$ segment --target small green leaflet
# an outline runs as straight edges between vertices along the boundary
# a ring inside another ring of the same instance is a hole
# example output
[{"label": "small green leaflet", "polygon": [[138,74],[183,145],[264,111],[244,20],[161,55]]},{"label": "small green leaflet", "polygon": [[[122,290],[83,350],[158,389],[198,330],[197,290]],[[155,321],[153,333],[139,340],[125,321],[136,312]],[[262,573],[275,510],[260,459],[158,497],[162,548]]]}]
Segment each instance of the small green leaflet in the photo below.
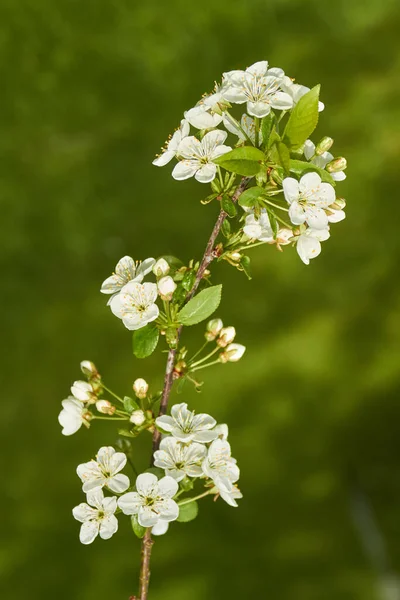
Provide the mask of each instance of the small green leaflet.
[{"label": "small green leaflet", "polygon": [[221,301],[222,285],[217,285],[203,290],[200,292],[186,304],[178,314],[177,318],[179,323],[187,326],[196,324],[208,318],[218,307]]},{"label": "small green leaflet", "polygon": [[272,147],[270,151],[270,156],[273,161],[282,166],[286,174],[288,174],[290,169],[290,153],[288,148],[283,142],[277,141]]},{"label": "small green leaflet", "polygon": [[318,107],[320,87],[321,86],[317,85],[303,96],[300,99],[293,109],[291,113],[284,132],[284,141],[290,148],[299,148],[309,137],[316,128],[318,121]]},{"label": "small green leaflet", "polygon": [[228,171],[236,173],[245,176],[255,176],[259,171],[261,162],[265,160],[265,156],[262,151],[252,146],[242,146],[231,151],[215,159],[214,162]]},{"label": "small green leaflet", "polygon": [[124,404],[124,408],[126,412],[131,413],[139,408],[139,406],[137,402],[131,398],[127,396],[125,396],[123,400]]},{"label": "small green leaflet", "polygon": [[256,204],[259,197],[263,194],[265,194],[265,189],[258,187],[253,187],[244,191],[239,197],[238,202],[242,207],[246,207],[251,208]]},{"label": "small green leaflet", "polygon": [[140,525],[138,521],[137,515],[132,515],[131,518],[131,523],[133,531],[135,534],[139,539],[143,538],[146,532],[146,528]]},{"label": "small green leaflet", "polygon": [[232,218],[236,216],[237,212],[236,206],[232,200],[228,195],[224,194],[222,197],[221,201],[221,205],[222,209],[226,212],[229,217]]},{"label": "small green leaflet", "polygon": [[153,323],[149,323],[144,327],[133,332],[133,351],[134,355],[138,358],[145,358],[149,356],[153,353],[157,346],[159,338],[159,332],[157,327]]},{"label": "small green leaflet", "polygon": [[198,513],[198,503],[195,501],[185,504],[179,506],[179,515],[177,519],[178,522],[188,522],[193,520],[197,517]]}]

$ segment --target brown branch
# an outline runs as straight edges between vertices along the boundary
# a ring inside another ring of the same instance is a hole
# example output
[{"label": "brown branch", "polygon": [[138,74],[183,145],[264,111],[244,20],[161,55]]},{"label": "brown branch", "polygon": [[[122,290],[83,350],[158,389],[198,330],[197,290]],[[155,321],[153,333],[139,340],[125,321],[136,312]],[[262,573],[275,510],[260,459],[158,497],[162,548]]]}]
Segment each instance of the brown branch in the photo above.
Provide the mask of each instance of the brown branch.
[{"label": "brown branch", "polygon": [[[227,213],[221,209],[209,239],[201,261],[197,271],[195,281],[191,289],[186,298],[187,302],[194,296],[203,277],[209,265],[217,256],[215,252],[215,243],[221,229],[223,223],[227,217]],[[150,560],[153,541],[151,537],[151,529],[148,528],[142,542],[142,557],[140,577],[140,596],[138,600],[147,600],[150,575]],[[172,389],[173,381],[173,374],[177,349],[169,349],[164,379],[164,383],[158,416],[166,414],[169,398]],[[248,185],[250,178],[244,177],[238,187],[232,198],[235,203]],[[154,453],[159,447],[161,439],[161,434],[156,428],[153,433],[152,454],[151,464],[153,464],[153,459]],[[176,346],[178,345],[182,330],[182,325],[177,332]]]}]

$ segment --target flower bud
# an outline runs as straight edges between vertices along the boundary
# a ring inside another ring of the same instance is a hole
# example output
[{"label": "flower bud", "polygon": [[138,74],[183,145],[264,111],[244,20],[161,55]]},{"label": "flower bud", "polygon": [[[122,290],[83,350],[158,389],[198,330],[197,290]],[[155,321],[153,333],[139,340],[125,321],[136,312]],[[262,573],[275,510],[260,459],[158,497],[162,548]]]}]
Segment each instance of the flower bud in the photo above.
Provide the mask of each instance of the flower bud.
[{"label": "flower bud", "polygon": [[205,336],[207,340],[208,341],[212,341],[218,336],[221,331],[223,327],[223,323],[221,319],[212,319],[207,323]]},{"label": "flower bud", "polygon": [[318,157],[319,156],[328,151],[329,151],[332,146],[334,141],[332,138],[325,136],[317,145],[315,149],[315,153]]},{"label": "flower bud", "polygon": [[91,404],[96,403],[97,397],[91,384],[85,381],[75,381],[71,388],[71,392],[74,397],[82,402],[88,402],[86,403]]},{"label": "flower bud", "polygon": [[82,373],[90,379],[93,378],[97,378],[99,375],[98,371],[93,362],[86,360],[82,361],[81,360],[80,366]]},{"label": "flower bud", "polygon": [[331,205],[330,204],[330,208],[332,208],[336,210],[343,210],[346,206],[346,202],[344,198],[336,198],[335,202]]},{"label": "flower bud", "polygon": [[168,276],[163,276],[158,282],[158,290],[160,295],[163,300],[171,300],[173,294],[177,286],[172,277]]},{"label": "flower bud", "polygon": [[222,347],[223,348],[227,346],[233,341],[236,335],[236,331],[234,327],[233,326],[229,326],[221,329],[218,340],[217,341],[218,346]]},{"label": "flower bud", "polygon": [[166,276],[169,272],[170,271],[170,267],[168,263],[165,259],[162,258],[157,261],[153,267],[153,272],[156,277],[159,278]]},{"label": "flower bud", "polygon": [[326,170],[331,173],[336,173],[345,170],[347,166],[347,162],[345,158],[343,157],[338,157],[333,160],[326,165]]},{"label": "flower bud", "polygon": [[136,396],[140,399],[144,399],[146,396],[149,388],[148,384],[144,379],[140,378],[136,379],[133,385],[133,390]]},{"label": "flower bud", "polygon": [[103,414],[112,415],[115,413],[116,407],[113,405],[107,400],[102,399],[104,400],[98,400],[96,403],[96,408],[99,412]]},{"label": "flower bud", "polygon": [[242,258],[242,254],[239,252],[235,251],[230,253],[229,252],[229,257],[233,262],[238,263],[240,262]]},{"label": "flower bud", "polygon": [[145,415],[143,411],[139,409],[140,410],[136,410],[131,414],[130,419],[130,423],[131,421],[134,425],[138,426],[142,425],[145,421],[146,419]]},{"label": "flower bud", "polygon": [[246,349],[246,347],[240,344],[234,343],[228,345],[226,349],[221,354],[219,357],[220,362],[226,363],[227,362],[235,362],[239,361],[242,357]]}]

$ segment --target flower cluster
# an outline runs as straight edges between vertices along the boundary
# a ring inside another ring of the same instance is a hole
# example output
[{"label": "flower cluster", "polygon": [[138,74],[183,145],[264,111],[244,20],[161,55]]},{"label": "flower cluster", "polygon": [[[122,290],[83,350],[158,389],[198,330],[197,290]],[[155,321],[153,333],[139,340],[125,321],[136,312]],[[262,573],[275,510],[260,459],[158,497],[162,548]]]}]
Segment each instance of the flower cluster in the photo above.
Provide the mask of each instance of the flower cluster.
[{"label": "flower cluster", "polygon": [[[227,233],[228,240],[222,257],[247,273],[248,258],[243,259],[243,251],[255,243],[273,244],[280,250],[289,245],[295,245],[301,259],[306,265],[321,252],[321,242],[330,238],[330,225],[344,219],[345,200],[337,197],[334,186],[345,179],[346,160],[341,157],[335,159],[329,151],[333,143],[331,138],[325,137],[317,145],[308,138],[302,137],[299,132],[312,133],[318,121],[318,113],[325,108],[315,90],[294,82],[281,68],[270,67],[267,61],[259,61],[245,70],[235,70],[224,73],[213,93],[203,96],[195,106],[185,112],[180,126],[167,143],[161,155],[152,162],[158,166],[164,166],[174,158],[178,161],[172,172],[174,179],[181,180],[194,176],[200,183],[212,183],[213,194],[204,202],[217,198],[226,202],[226,196],[232,197],[236,174],[251,174],[249,167],[251,160],[242,149],[257,148],[258,158],[252,153],[258,196],[253,195],[253,202],[239,200],[245,211],[241,221],[245,222],[236,234]],[[232,112],[234,105],[245,106],[246,112],[237,118]],[[287,212],[290,222],[284,221],[280,211]],[[229,145],[225,144],[229,133],[235,137]],[[223,169],[233,174],[224,178]],[[190,127],[196,130],[191,136]]]},{"label": "flower cluster", "polygon": [[[77,466],[77,473],[82,483],[82,490],[87,496],[86,501],[73,509],[73,517],[81,522],[80,539],[83,544],[90,544],[99,534],[102,539],[108,539],[119,529],[116,515],[120,512],[134,517],[142,528],[151,527],[157,536],[167,532],[168,523],[179,519],[180,505],[186,505],[205,495],[221,496],[229,505],[237,507],[236,499],[243,497],[237,486],[240,472],[227,441],[228,429],[226,424],[218,425],[212,416],[205,414],[196,414],[189,410],[185,402],[172,407],[171,414],[158,417],[155,423],[164,436],[159,449],[154,452],[153,461],[155,466],[165,473],[160,477],[150,471],[138,475],[133,489],[128,476],[121,472],[127,464],[127,455],[110,447],[100,447],[95,459]],[[194,498],[178,499],[182,493],[193,488],[195,480],[203,480],[205,492]],[[104,490],[114,495],[105,497]]]},{"label": "flower cluster", "polygon": [[62,409],[59,415],[58,419],[61,426],[63,435],[69,436],[77,432],[83,424],[89,428],[92,417],[91,407],[95,404],[99,412],[104,412],[99,404],[98,397],[102,390],[101,379],[94,364],[86,360],[81,362],[81,371],[88,377],[88,381],[75,381],[71,387],[71,395],[62,401]]}]

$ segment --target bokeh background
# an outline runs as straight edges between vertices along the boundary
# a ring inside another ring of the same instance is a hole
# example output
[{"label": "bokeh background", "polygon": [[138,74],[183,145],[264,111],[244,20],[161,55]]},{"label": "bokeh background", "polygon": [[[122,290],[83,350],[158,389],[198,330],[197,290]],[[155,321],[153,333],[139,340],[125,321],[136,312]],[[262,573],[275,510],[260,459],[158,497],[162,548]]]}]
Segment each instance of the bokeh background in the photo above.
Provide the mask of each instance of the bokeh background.
[{"label": "bokeh background", "polygon": [[[83,500],[75,466],[91,457],[101,445],[115,442],[111,427],[101,423],[68,439],[61,436],[56,416],[73,380],[80,377],[79,360],[93,359],[111,387],[124,394],[138,375],[150,380],[154,390],[160,386],[165,355],[159,354],[144,362],[132,359],[130,334],[108,310],[98,288],[121,256],[179,255],[184,261],[200,256],[217,211],[217,205],[201,206],[202,185],[172,180],[169,167],[157,170],[150,161],[186,110],[226,71],[266,58],[305,85],[322,84],[322,98],[326,105],[317,134],[335,137],[334,151],[348,158],[348,179],[340,187],[348,201],[347,220],[336,227],[321,256],[306,268],[293,250],[280,254],[270,247],[253,250],[252,282],[226,264],[215,266],[215,279],[225,284],[220,313],[226,324],[234,324],[248,352],[240,363],[207,371],[201,396],[188,388],[179,399],[230,424],[232,447],[242,469],[241,486],[244,496],[239,509],[205,500],[197,521],[173,526],[168,536],[158,539],[153,552],[152,600],[190,600],[267,597],[282,600],[398,600],[400,563],[400,304],[399,263],[400,259],[398,177],[400,153],[399,0],[307,0],[205,0],[197,3],[180,0],[85,0],[0,0],[0,132],[2,408],[0,422],[2,445],[1,597],[8,600],[87,600],[126,599],[136,591],[139,545],[125,518],[113,540],[82,547],[70,509]],[[145,469],[149,456],[149,439],[137,443],[136,462]],[[193,347],[202,340],[200,327],[184,339]]]}]

